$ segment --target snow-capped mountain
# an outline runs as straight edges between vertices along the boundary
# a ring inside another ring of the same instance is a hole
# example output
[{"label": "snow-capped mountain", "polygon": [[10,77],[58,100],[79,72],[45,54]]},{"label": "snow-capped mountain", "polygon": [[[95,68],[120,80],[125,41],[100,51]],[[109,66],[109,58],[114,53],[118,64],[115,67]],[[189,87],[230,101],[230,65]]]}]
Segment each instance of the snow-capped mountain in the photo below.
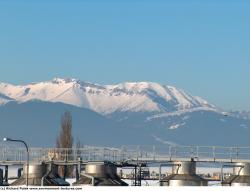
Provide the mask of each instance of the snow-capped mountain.
[{"label": "snow-capped mountain", "polygon": [[216,110],[216,107],[199,97],[193,96],[183,91],[172,86],[166,86],[151,82],[128,82],[115,85],[101,85],[89,83],[74,79],[65,79],[55,78],[54,80],[24,85],[15,85],[4,83],[0,83],[0,104],[5,104],[11,101],[16,101],[20,103],[26,102],[32,100],[38,100],[50,102],[59,102],[90,109],[101,114],[110,114],[116,112],[143,112],[164,113],[184,112],[190,110]]},{"label": "snow-capped mountain", "polygon": [[[232,112],[226,113],[201,98],[189,94],[175,87],[162,85],[150,82],[128,82],[115,85],[100,85],[81,81],[74,79],[59,79],[57,78],[50,81],[20,85],[15,85],[4,83],[0,83],[0,118],[2,128],[0,128],[0,139],[4,137],[20,137],[28,141],[30,144],[40,146],[53,146],[59,130],[61,114],[67,111],[71,112],[73,117],[73,126],[74,136],[80,138],[85,144],[102,145],[122,145],[127,144],[138,145],[160,145],[164,144],[177,145],[209,145],[232,146],[249,146],[250,121],[247,112]],[[44,143],[44,137],[46,137],[46,143]]]}]

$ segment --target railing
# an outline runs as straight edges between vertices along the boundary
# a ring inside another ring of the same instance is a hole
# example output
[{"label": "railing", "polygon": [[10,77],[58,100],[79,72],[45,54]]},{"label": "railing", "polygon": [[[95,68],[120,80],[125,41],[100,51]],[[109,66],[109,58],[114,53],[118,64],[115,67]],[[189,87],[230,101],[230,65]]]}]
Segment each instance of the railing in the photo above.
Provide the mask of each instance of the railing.
[{"label": "railing", "polygon": [[[121,148],[99,147],[85,146],[81,148],[64,149],[52,148],[29,148],[30,161],[36,161],[36,162],[52,160],[59,161],[76,161],[80,158],[84,161],[102,161],[104,160],[117,162],[133,160],[154,161],[162,161],[185,160],[190,160],[191,157],[198,161],[211,162],[215,161],[220,162],[235,162],[239,161],[246,162],[250,162],[250,147],[229,147],[207,146],[122,146]],[[3,162],[9,161],[18,162],[24,162],[26,159],[26,152],[25,148],[16,148],[0,147],[0,161]]]}]

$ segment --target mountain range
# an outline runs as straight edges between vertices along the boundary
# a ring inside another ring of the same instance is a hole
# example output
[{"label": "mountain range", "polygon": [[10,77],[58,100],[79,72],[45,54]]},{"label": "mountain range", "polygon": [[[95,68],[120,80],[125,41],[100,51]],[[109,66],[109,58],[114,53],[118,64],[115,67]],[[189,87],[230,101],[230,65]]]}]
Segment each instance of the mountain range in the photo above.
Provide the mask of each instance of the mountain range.
[{"label": "mountain range", "polygon": [[101,85],[88,83],[74,79],[64,79],[56,78],[51,81],[36,83],[20,86],[21,85],[16,86],[11,84],[4,83],[0,83],[0,104],[5,104],[11,101],[15,101],[21,103],[33,100],[40,100],[48,102],[59,102],[75,106],[89,109],[102,114],[110,114],[116,112],[153,112],[158,113],[173,112],[194,109],[216,110],[216,107],[199,97],[192,96],[179,89],[172,86],[166,86],[150,82],[125,83],[114,85],[107,85],[103,86]]},{"label": "mountain range", "polygon": [[60,127],[60,117],[64,111],[71,111],[73,118],[73,126],[74,136],[81,140],[84,144],[103,145],[130,145],[134,144],[147,145],[160,145],[164,144],[183,145],[250,145],[250,141],[248,137],[250,130],[250,120],[248,112],[226,112],[198,96],[194,96],[178,88],[151,82],[128,82],[115,85],[102,85],[85,82],[75,79],[65,79],[55,78],[54,80],[23,85],[15,85],[7,83],[0,83],[0,119],[1,123],[0,136],[5,136],[18,137],[27,140],[30,144],[38,146],[53,146]]}]

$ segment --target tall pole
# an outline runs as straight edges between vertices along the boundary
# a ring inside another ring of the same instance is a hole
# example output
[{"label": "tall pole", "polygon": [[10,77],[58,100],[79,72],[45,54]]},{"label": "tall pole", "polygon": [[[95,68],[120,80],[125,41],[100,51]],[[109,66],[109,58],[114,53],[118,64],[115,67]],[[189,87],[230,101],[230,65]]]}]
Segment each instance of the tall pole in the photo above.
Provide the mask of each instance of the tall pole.
[{"label": "tall pole", "polygon": [[27,164],[26,169],[26,186],[30,185],[29,184],[28,181],[29,167],[29,150],[27,145],[24,141],[20,140],[19,141],[21,142],[25,145],[27,153],[27,157],[26,166]]},{"label": "tall pole", "polygon": [[26,167],[26,186],[28,186],[29,185],[28,180],[29,176],[28,178],[29,170],[29,150],[28,146],[25,141],[21,140],[12,139],[8,138],[4,138],[3,140],[6,141],[19,142],[24,144],[26,149],[27,154]]}]

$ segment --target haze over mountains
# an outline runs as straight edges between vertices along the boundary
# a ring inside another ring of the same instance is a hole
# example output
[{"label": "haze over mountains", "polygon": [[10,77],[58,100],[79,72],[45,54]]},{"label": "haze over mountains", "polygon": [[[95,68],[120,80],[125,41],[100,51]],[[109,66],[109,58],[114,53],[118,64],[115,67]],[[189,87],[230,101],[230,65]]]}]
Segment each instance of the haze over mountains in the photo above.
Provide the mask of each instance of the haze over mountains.
[{"label": "haze over mountains", "polygon": [[[28,140],[31,144],[40,146],[47,145],[54,145],[55,139],[59,130],[61,114],[65,111],[71,111],[73,116],[73,125],[74,133],[84,144],[107,145],[138,144],[182,144],[189,145],[193,144],[204,145],[250,145],[250,141],[247,136],[250,132],[250,120],[244,111],[244,117],[238,112],[226,114],[214,105],[199,97],[190,95],[182,90],[172,86],[161,85],[157,83],[147,82],[139,82],[123,83],[115,85],[101,85],[89,83],[74,79],[64,79],[56,78],[50,81],[35,83],[24,85],[14,85],[6,83],[0,83],[0,119],[2,123],[0,130],[0,136],[21,137]],[[31,136],[27,136],[28,131]]]}]

